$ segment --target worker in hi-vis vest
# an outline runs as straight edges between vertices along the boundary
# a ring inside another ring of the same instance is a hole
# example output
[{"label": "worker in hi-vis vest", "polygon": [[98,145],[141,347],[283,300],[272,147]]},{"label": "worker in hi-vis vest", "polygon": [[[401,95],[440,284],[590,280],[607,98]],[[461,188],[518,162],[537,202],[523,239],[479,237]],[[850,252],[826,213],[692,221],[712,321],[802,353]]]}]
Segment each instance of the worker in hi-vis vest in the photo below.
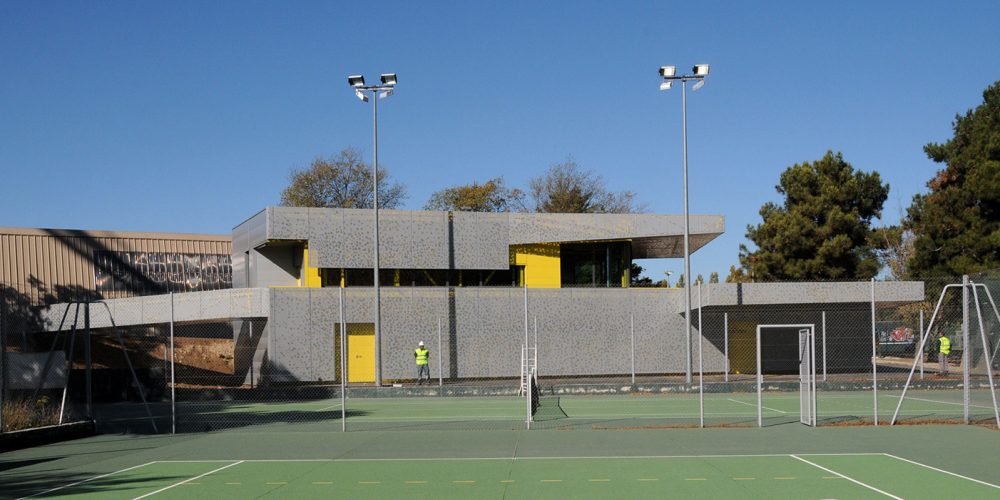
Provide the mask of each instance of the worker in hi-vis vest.
[{"label": "worker in hi-vis vest", "polygon": [[939,332],[939,352],[938,356],[939,364],[939,375],[948,375],[948,356],[951,351],[951,343],[949,339],[943,332]]},{"label": "worker in hi-vis vest", "polygon": [[425,379],[430,383],[429,370],[429,352],[425,347],[424,342],[420,341],[414,352],[414,356],[416,361],[417,371],[417,377],[418,385],[421,385]]}]

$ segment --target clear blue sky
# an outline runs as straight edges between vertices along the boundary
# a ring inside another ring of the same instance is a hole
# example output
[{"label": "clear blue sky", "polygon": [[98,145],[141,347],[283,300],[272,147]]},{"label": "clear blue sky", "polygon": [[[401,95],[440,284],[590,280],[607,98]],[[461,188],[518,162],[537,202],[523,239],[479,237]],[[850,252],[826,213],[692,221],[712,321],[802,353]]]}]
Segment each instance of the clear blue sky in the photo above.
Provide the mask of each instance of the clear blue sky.
[{"label": "clear blue sky", "polygon": [[[266,205],[276,204],[290,170],[353,145],[371,157],[371,109],[352,96],[344,78],[349,74],[399,73],[398,92],[380,106],[380,161],[410,192],[404,208],[420,209],[433,191],[448,186],[502,176],[515,187],[569,156],[604,177],[613,190],[632,189],[653,213],[682,213],[681,95],[679,91],[658,92],[658,66],[710,63],[713,69],[705,89],[689,95],[691,213],[724,214],[728,232],[692,257],[694,273],[726,273],[762,203],[779,199],[773,188],[781,171],[794,163],[818,159],[829,149],[840,151],[857,170],[877,170],[891,186],[884,222],[894,223],[937,168],[921,151],[924,143],[948,140],[954,116],[980,103],[982,89],[1000,77],[1000,1],[946,2],[606,2],[43,2],[0,2],[0,226],[223,233]],[[667,269],[682,270],[681,260],[645,262],[655,280]]]}]

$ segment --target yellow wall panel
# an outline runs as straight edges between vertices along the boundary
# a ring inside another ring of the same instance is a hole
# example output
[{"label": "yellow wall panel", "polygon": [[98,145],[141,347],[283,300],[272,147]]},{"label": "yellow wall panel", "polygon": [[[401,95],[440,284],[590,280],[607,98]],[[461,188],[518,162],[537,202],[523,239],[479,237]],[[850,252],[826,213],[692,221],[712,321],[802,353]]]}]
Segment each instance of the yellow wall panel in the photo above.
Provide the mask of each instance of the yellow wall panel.
[{"label": "yellow wall panel", "polygon": [[529,288],[561,288],[560,257],[560,247],[558,243],[550,244],[514,245],[510,247],[512,265],[524,266],[524,284]]},{"label": "yellow wall panel", "polygon": [[303,250],[302,273],[301,271],[302,277],[299,282],[300,287],[311,288],[318,288],[322,287],[322,281],[320,277],[320,271],[318,268],[310,267],[309,262],[308,248],[307,247]]}]

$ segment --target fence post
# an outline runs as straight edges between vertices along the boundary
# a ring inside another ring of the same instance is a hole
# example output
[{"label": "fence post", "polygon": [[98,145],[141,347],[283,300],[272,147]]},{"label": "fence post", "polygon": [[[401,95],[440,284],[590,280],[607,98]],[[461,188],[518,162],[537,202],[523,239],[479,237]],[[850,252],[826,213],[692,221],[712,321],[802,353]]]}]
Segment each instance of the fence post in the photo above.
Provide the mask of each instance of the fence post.
[{"label": "fence post", "polygon": [[822,320],[821,327],[822,345],[823,357],[822,361],[823,369],[823,381],[825,382],[827,379],[827,354],[826,331],[826,311],[822,311]]},{"label": "fence post", "polygon": [[962,347],[963,351],[961,363],[962,363],[963,381],[963,415],[965,424],[970,423],[970,390],[969,386],[970,380],[969,359],[969,295],[968,291],[969,285],[969,280],[968,275],[963,275],[962,298]]},{"label": "fence post", "polygon": [[704,336],[702,324],[702,284],[700,281],[698,284],[698,356],[699,368],[699,419],[700,427],[704,429],[704,397],[703,358],[703,338]]},{"label": "fence post", "polygon": [[85,360],[85,387],[86,411],[88,419],[93,419],[92,394],[92,365],[91,348],[92,340],[90,324],[90,304],[89,300],[85,305],[84,323],[85,333],[85,348],[84,352]]},{"label": "fence post", "polygon": [[0,434],[4,433],[3,410],[6,398],[6,387],[7,389],[6,378],[7,367],[6,360],[6,324],[5,320],[6,308],[6,288],[0,286]]},{"label": "fence post", "polygon": [[872,343],[872,356],[871,361],[872,365],[873,385],[873,417],[874,425],[878,427],[878,410],[877,387],[877,363],[876,365],[877,354],[876,349],[877,345],[877,341],[875,319],[875,279],[871,277],[871,321]]},{"label": "fence post", "polygon": [[348,339],[344,309],[344,288],[342,285],[339,290],[340,334],[341,387],[341,414],[342,432],[346,432],[346,400],[347,378],[347,359],[346,352]]},{"label": "fence post", "polygon": [[437,325],[438,345],[437,349],[438,351],[439,387],[443,387],[443,382],[442,347],[442,323],[440,317],[438,317]]},{"label": "fence post", "polygon": [[530,425],[532,417],[531,409],[530,381],[527,379],[532,375],[528,369],[529,328],[528,323],[528,289],[526,283],[524,285],[524,343],[522,369],[525,372],[524,375],[526,398],[526,429],[530,429]]},{"label": "fence post", "polygon": [[635,358],[635,347],[634,324],[634,312],[630,312],[630,329],[631,351],[630,357],[631,359],[631,382],[634,387],[636,381]]},{"label": "fence post", "polygon": [[[917,353],[919,361],[920,375],[920,379],[923,380],[924,378],[924,354],[921,348],[921,352]],[[919,309],[919,333],[921,340],[924,335],[923,308]]]},{"label": "fence post", "polygon": [[724,381],[727,382],[729,381],[730,364],[729,353],[728,324],[728,311],[724,315],[724,350],[725,362]]},{"label": "fence post", "polygon": [[[175,378],[175,338],[174,325],[175,321],[174,300],[174,292],[170,292],[170,314],[169,337],[170,363],[170,381],[171,393],[170,397],[171,403],[171,433],[176,435],[176,409]],[[251,384],[253,375],[251,373]],[[253,363],[251,359],[251,368]]]}]

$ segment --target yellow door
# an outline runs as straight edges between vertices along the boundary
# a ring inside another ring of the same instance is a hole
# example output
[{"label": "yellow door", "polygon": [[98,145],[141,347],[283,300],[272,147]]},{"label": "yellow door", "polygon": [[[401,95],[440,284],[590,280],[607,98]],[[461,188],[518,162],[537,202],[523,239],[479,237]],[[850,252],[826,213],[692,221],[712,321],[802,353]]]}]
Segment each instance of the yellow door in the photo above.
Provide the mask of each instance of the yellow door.
[{"label": "yellow door", "polygon": [[347,327],[348,339],[348,381],[354,383],[370,383],[375,381],[375,356],[374,325],[370,323],[349,323]]}]

